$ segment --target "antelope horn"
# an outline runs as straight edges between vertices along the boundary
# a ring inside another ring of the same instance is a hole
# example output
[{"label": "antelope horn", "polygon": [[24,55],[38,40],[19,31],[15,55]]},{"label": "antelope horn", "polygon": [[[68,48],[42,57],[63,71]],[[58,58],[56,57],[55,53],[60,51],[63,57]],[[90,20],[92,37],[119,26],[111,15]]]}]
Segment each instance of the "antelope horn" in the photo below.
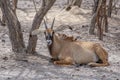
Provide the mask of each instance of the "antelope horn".
[{"label": "antelope horn", "polygon": [[47,26],[45,19],[44,20],[45,28],[48,29]]},{"label": "antelope horn", "polygon": [[51,29],[53,29],[53,25],[54,25],[55,18],[54,17],[51,27]]}]

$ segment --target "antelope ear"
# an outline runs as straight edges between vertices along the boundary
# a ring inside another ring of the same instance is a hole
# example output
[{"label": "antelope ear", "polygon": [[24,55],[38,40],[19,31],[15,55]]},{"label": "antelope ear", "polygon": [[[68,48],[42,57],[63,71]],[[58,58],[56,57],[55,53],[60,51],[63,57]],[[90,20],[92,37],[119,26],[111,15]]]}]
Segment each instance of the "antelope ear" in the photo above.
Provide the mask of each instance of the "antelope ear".
[{"label": "antelope ear", "polygon": [[32,35],[37,35],[41,33],[42,32],[44,31],[40,29],[36,29],[32,31],[31,34]]}]

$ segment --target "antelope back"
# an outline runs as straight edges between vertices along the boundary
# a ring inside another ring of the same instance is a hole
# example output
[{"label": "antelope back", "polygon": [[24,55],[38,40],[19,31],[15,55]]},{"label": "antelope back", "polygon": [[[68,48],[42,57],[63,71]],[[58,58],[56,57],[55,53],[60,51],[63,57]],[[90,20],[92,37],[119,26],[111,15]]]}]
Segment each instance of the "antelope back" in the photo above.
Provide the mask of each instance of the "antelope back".
[{"label": "antelope back", "polygon": [[77,39],[72,36],[68,36],[65,34],[59,34],[58,32],[58,37],[63,40],[68,41],[76,41]]}]

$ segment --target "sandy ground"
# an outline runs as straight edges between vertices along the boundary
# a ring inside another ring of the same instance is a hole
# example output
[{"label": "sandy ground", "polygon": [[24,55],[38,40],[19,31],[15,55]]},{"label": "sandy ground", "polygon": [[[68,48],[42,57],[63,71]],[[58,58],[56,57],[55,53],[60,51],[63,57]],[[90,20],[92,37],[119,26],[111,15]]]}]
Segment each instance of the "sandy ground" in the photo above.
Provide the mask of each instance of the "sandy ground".
[{"label": "sandy ground", "polygon": [[[71,11],[72,12],[67,12],[62,9],[64,4],[66,4],[62,1],[57,1],[50,11],[49,11],[47,15],[47,19],[48,25],[51,25],[52,20],[55,16],[56,18],[54,29],[57,31],[55,32],[64,33],[68,35],[72,35],[83,41],[91,41],[100,43],[106,50],[109,54],[109,58],[110,66],[104,67],[94,67],[92,68],[86,65],[80,66],[81,67],[69,66],[60,66],[54,65],[48,61],[50,56],[47,49],[46,44],[46,42],[43,33],[42,33],[38,36],[39,38],[36,49],[39,55],[35,56],[28,56],[28,61],[16,61],[14,58],[14,54],[11,49],[11,46],[8,34],[8,30],[7,27],[0,26],[0,75],[0,80],[119,80],[120,78],[120,10],[118,14],[119,15],[112,15],[112,18],[109,18],[109,32],[105,34],[103,42],[97,39],[99,38],[95,35],[89,35],[88,33],[91,16],[92,2],[88,0],[84,0],[82,7],[80,11],[79,15],[74,15],[76,14]],[[17,14],[21,24],[23,31],[24,36],[24,40],[27,46],[28,39],[28,35],[32,24],[33,17],[34,19],[35,11],[33,5],[29,0],[24,0],[26,1],[21,0],[18,4]],[[43,25],[42,23],[40,29],[44,29]],[[37,0],[37,6],[39,6],[39,0]],[[69,29],[69,27],[72,27],[72,30]]]}]

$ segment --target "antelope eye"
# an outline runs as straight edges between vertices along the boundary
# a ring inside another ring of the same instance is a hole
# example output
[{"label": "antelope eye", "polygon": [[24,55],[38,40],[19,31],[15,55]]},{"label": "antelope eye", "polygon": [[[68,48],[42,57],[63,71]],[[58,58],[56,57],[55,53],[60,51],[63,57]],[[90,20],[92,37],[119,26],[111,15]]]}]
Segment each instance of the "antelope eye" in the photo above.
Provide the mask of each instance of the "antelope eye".
[{"label": "antelope eye", "polygon": [[54,31],[51,33],[54,34]]},{"label": "antelope eye", "polygon": [[46,35],[46,32],[43,33]]},{"label": "antelope eye", "polygon": [[54,30],[52,33],[53,36],[54,32]]},{"label": "antelope eye", "polygon": [[43,33],[46,34],[46,32]]}]

